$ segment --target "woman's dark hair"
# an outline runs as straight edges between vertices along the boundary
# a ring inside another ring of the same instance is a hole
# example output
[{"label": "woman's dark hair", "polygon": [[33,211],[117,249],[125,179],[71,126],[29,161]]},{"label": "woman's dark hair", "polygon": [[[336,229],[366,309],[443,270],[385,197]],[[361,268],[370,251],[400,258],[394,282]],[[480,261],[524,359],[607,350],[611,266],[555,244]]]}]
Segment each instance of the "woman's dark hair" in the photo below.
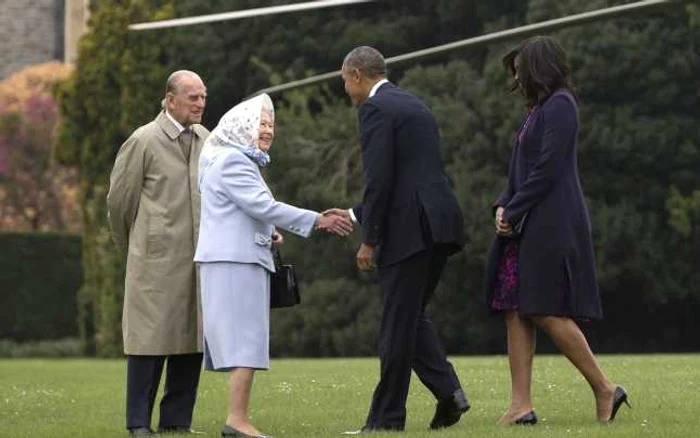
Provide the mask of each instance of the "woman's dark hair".
[{"label": "woman's dark hair", "polygon": [[513,82],[510,91],[512,92],[520,88],[523,92],[530,108],[543,102],[559,89],[564,88],[574,93],[571,77],[571,69],[566,53],[559,43],[551,37],[543,36],[535,36],[525,41],[505,55],[502,60],[504,66],[514,77],[516,72],[515,61],[519,56],[518,80]]}]

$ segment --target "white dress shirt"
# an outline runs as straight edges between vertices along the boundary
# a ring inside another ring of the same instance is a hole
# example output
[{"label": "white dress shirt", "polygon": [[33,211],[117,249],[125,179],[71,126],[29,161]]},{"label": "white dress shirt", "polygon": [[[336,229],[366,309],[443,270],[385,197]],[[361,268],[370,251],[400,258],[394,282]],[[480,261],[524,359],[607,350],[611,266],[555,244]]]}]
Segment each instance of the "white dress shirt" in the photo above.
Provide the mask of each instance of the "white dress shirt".
[{"label": "white dress shirt", "polygon": [[186,129],[186,128],[171,116],[167,110],[165,110],[165,113],[168,118],[177,128],[180,134],[181,133]]},{"label": "white dress shirt", "polygon": [[379,87],[383,85],[384,84],[389,82],[388,79],[381,79],[381,80],[374,84],[369,93],[368,98],[369,98],[373,97],[376,93]]}]

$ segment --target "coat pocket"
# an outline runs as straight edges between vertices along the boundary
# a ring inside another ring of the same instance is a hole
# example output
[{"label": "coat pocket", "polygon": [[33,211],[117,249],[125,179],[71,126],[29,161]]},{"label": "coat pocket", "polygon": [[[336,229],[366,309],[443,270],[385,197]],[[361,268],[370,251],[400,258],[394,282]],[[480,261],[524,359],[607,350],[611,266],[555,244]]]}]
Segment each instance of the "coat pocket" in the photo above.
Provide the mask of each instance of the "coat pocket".
[{"label": "coat pocket", "polygon": [[146,256],[150,258],[156,258],[164,256],[166,254],[167,246],[167,237],[166,222],[164,217],[153,215],[148,218],[148,222],[146,242]]},{"label": "coat pocket", "polygon": [[261,233],[255,233],[254,238],[254,242],[258,245],[267,247],[271,247],[271,243],[272,241],[271,236],[265,235]]}]

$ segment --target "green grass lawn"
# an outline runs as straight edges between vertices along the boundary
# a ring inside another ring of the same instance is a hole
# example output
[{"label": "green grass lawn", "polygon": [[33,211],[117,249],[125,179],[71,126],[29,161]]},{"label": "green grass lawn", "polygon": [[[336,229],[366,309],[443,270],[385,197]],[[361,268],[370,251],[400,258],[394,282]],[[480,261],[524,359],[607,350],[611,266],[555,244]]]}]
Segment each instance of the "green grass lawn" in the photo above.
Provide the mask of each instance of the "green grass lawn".
[{"label": "green grass lawn", "polygon": [[[508,369],[505,356],[452,358],[473,407],[455,427],[437,432],[426,431],[434,410],[434,399],[414,376],[408,402],[408,418],[405,437],[609,437],[700,437],[700,355],[634,355],[630,356],[599,356],[600,361],[612,380],[626,385],[634,409],[623,407],[614,425],[601,426],[596,423],[593,397],[586,383],[562,356],[537,356],[533,381],[534,402],[541,421],[535,427],[499,427],[494,424],[507,406],[509,393]],[[0,360],[0,437],[118,437],[127,435],[124,429],[124,410],[125,364],[124,360],[98,360],[94,359],[58,360]],[[376,359],[310,359],[306,360],[273,360],[272,370],[257,374],[251,409],[254,423],[264,432],[280,437],[340,437],[342,431],[361,427],[377,377],[378,363]],[[217,437],[226,412],[226,374],[203,372],[193,427]],[[384,433],[372,436],[393,436],[397,434]],[[157,409],[153,424],[157,424]]]}]

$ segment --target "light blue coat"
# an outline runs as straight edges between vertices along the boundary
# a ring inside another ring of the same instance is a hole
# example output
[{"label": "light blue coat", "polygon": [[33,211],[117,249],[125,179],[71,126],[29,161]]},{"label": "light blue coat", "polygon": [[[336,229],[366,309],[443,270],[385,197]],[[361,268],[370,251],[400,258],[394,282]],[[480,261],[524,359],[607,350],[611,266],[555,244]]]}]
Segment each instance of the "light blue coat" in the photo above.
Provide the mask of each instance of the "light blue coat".
[{"label": "light blue coat", "polygon": [[199,190],[201,194],[201,213],[198,243],[194,260],[198,262],[224,262],[254,263],[274,272],[274,265],[271,253],[271,237],[275,228],[282,229],[307,238],[312,231],[319,213],[295,207],[275,200],[264,180],[257,165],[239,150],[234,147],[223,147],[205,146],[199,159]]}]

